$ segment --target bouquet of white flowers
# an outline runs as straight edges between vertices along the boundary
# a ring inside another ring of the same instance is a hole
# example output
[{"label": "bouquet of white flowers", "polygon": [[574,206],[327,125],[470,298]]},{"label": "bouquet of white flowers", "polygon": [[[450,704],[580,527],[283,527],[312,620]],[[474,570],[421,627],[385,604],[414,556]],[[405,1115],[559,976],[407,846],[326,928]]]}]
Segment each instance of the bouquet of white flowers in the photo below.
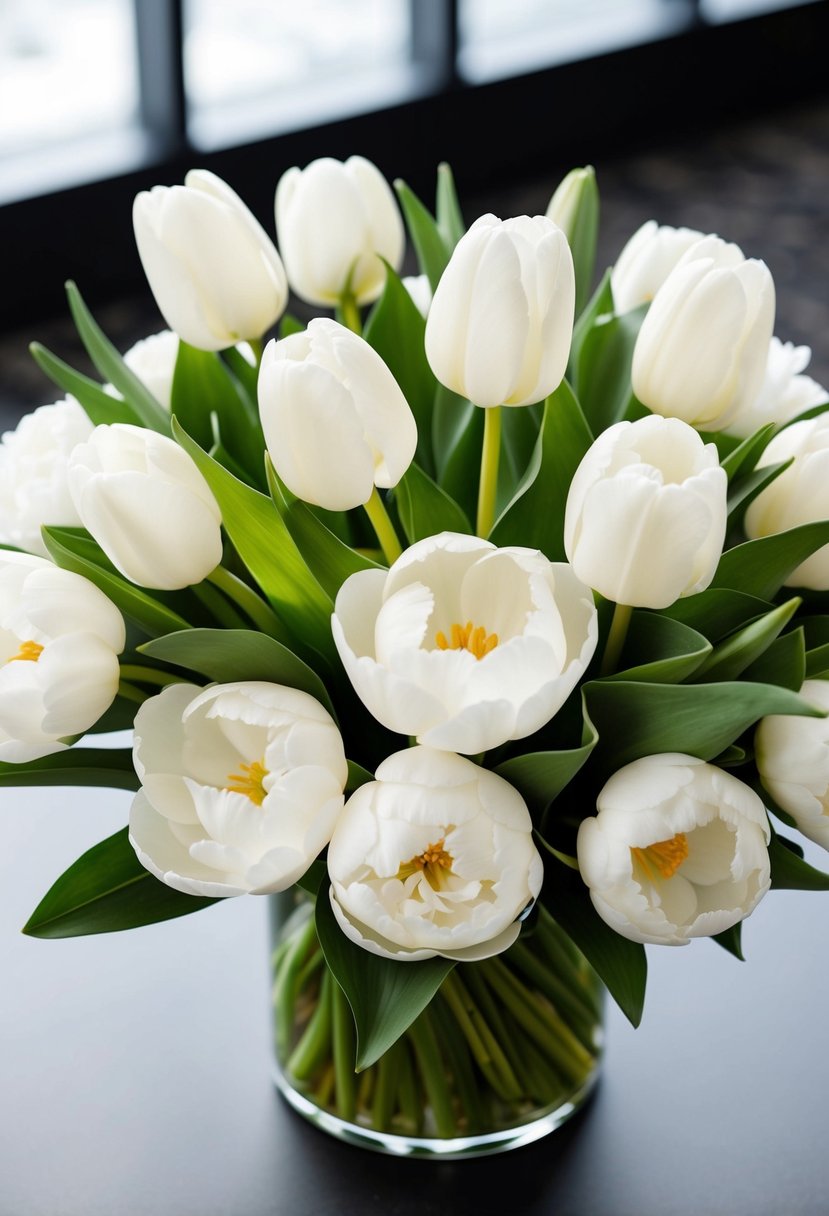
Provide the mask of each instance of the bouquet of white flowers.
[{"label": "bouquet of white flowers", "polygon": [[[767,817],[829,847],[829,409],[826,391],[803,374],[810,353],[774,338],[774,285],[768,268],[717,236],[644,224],[591,296],[599,203],[593,169],[573,170],[540,217],[479,218],[466,232],[449,167],[439,167],[435,217],[402,182],[396,190],[422,275],[401,281],[405,229],[392,191],[372,164],[358,157],[287,171],[275,192],[279,251],[233,190],[207,171],[138,196],[133,213],[139,253],[168,331],[119,356],[70,283],[68,303],[101,384],[35,344],[34,358],[68,397],[27,417],[0,444],[0,784],[102,785],[135,790],[128,826],[83,855],[47,892],[24,931],[43,938],[111,931],[180,916],[232,895],[285,893],[273,960],[279,1085],[299,1110],[342,1136],[398,1151],[462,1153],[522,1143],[558,1124],[587,1095],[597,1072],[602,984],[637,1024],[645,995],[645,943],[678,945],[708,935],[740,958],[740,924],[772,886],[828,890],[829,881]],[[285,312],[290,287],[301,301],[336,312],[304,323]],[[97,733],[132,729],[133,748],[95,746]]]}]

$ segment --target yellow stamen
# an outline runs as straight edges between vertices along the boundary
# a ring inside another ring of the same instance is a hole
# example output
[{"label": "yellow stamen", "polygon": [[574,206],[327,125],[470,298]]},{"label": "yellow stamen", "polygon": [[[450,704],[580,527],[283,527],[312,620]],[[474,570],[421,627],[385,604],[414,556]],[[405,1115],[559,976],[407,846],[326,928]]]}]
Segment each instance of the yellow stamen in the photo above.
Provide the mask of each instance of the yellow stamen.
[{"label": "yellow stamen", "polygon": [[454,858],[445,848],[445,837],[435,843],[431,844],[419,855],[415,855],[407,862],[402,864],[398,870],[397,879],[403,881],[420,870],[433,888],[437,889],[441,887],[445,878],[450,875]]},{"label": "yellow stamen", "polygon": [[8,659],[7,662],[20,661],[29,661],[36,662],[39,658],[43,650],[43,646],[33,641],[26,641],[21,643],[19,651]]},{"label": "yellow stamen", "polygon": [[474,627],[473,622],[469,621],[463,626],[458,623],[452,624],[450,632],[451,640],[448,640],[443,631],[437,631],[435,639],[437,647],[442,650],[451,649],[465,649],[475,656],[479,660],[489,653],[498,645],[499,639],[497,633],[488,634],[483,626]]},{"label": "yellow stamen", "polygon": [[225,787],[226,791],[242,794],[249,798],[255,805],[262,806],[266,796],[264,781],[269,774],[263,763],[257,761],[250,764],[240,764],[240,773],[233,773],[228,776],[229,785]]},{"label": "yellow stamen", "polygon": [[656,869],[661,877],[667,879],[672,877],[690,854],[685,833],[678,833],[670,839],[652,844],[645,848],[631,847],[633,858],[641,864],[652,881],[655,877],[652,866]]}]

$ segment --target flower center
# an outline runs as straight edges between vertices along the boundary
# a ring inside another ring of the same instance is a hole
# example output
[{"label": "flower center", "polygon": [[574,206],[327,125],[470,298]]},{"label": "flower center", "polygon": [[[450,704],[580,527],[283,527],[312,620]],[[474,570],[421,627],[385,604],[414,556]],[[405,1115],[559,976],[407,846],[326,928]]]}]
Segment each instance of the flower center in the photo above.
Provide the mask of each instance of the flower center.
[{"label": "flower center", "polygon": [[430,845],[419,855],[413,856],[408,862],[401,864],[397,876],[398,880],[404,881],[418,871],[422,872],[425,878],[434,889],[440,889],[444,882],[451,874],[451,868],[454,860],[452,856],[445,848],[445,837]]},{"label": "flower center", "polygon": [[685,833],[678,833],[670,839],[652,844],[645,848],[631,847],[631,853],[635,861],[639,861],[651,880],[655,879],[654,868],[665,880],[672,877],[690,854]]},{"label": "flower center", "polygon": [[442,650],[453,649],[464,649],[472,654],[479,660],[489,653],[498,645],[499,639],[497,633],[488,634],[483,626],[474,626],[472,621],[468,621],[464,626],[457,623],[452,624],[450,631],[451,639],[449,641],[443,631],[437,631],[435,638],[437,647]]},{"label": "flower center", "polygon": [[29,661],[36,662],[39,658],[43,650],[43,646],[33,641],[25,641],[21,643],[18,652],[10,657],[6,662],[21,661]]},{"label": "flower center", "polygon": [[230,774],[227,779],[231,784],[225,787],[227,791],[241,794],[247,797],[257,806],[262,806],[267,792],[264,786],[264,780],[269,774],[262,762],[256,761],[249,764],[240,764],[240,772]]}]

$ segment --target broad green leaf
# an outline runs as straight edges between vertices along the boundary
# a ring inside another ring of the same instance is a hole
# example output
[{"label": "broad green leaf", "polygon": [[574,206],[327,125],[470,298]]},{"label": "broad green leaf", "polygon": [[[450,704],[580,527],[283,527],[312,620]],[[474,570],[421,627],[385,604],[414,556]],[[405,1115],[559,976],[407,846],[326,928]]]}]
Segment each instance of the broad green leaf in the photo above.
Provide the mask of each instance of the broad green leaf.
[{"label": "broad green leaf", "polygon": [[604,679],[664,683],[679,683],[693,675],[711,652],[711,645],[702,634],[669,617],[651,611],[635,610],[632,616],[616,673]]},{"label": "broad green leaf", "polygon": [[353,761],[348,760],[348,779],[346,787],[346,792],[351,793],[363,785],[374,781],[374,777],[372,773]]},{"label": "broad green leaf", "polygon": [[795,597],[727,637],[715,647],[694,674],[694,681],[723,681],[734,680],[764,653],[785,627],[794,615],[801,603],[800,599]]},{"label": "broad green leaf", "polygon": [[332,603],[306,564],[273,500],[240,481],[207,455],[173,420],[174,437],[194,460],[217,499],[225,527],[240,557],[271,603],[277,613],[303,647],[333,659],[333,645],[330,629]]},{"label": "broad green leaf", "polygon": [[632,394],[630,375],[633,350],[647,306],[642,307],[620,315],[600,316],[586,335],[579,356],[575,388],[588,424],[596,435],[623,418],[631,402]]},{"label": "broad green leaf", "polygon": [[439,472],[438,483],[461,507],[469,519],[474,518],[476,512],[484,423],[484,411],[440,386],[436,395],[433,428],[435,458]]},{"label": "broad green leaf", "polygon": [[829,520],[802,525],[781,533],[749,541],[725,552],[720,561],[712,583],[715,588],[739,588],[741,592],[769,600],[776,594],[789,576],[799,565],[829,541]]},{"label": "broad green leaf", "polygon": [[805,637],[806,655],[806,678],[815,678],[829,671],[829,616],[803,616],[798,620],[803,629]]},{"label": "broad green leaf", "polygon": [[600,317],[611,316],[614,312],[614,306],[610,278],[611,272],[608,268],[590,300],[575,322],[566,378],[578,391],[577,378],[581,351],[587,336]]},{"label": "broad green leaf", "polygon": [[74,283],[70,281],[66,285],[70,309],[79,334],[93,363],[104,379],[110,381],[127,402],[145,427],[170,435],[170,416],[138,377],[126,364],[121,356],[94,320]]},{"label": "broad green leaf", "polygon": [[188,628],[188,622],[177,613],[154,597],[110,570],[102,568],[90,555],[98,549],[86,535],[75,530],[50,527],[43,527],[43,538],[50,555],[58,566],[84,576],[97,586],[129,620],[145,633],[154,636]]},{"label": "broad green leaf", "polygon": [[727,456],[720,462],[727,475],[730,484],[737,475],[753,470],[777,428],[776,423],[768,423],[742,442]]},{"label": "broad green leaf", "polygon": [[730,484],[727,505],[729,527],[733,527],[741,521],[747,508],[754,499],[792,464],[794,456],[787,461],[759,468],[745,475],[736,477]]},{"label": "broad green leaf", "polygon": [[576,775],[589,758],[598,741],[598,735],[584,708],[581,747],[560,750],[530,753],[515,757],[497,766],[494,771],[511,784],[520,792],[536,815],[540,814],[560,793]]},{"label": "broad green leaf", "polygon": [[432,413],[437,387],[437,383],[426,358],[424,343],[425,321],[408,292],[393,269],[387,265],[385,289],[372,311],[364,331],[364,338],[380,356],[391,371],[412,411],[417,425],[418,437],[416,460],[433,476],[435,469],[432,447]]},{"label": "broad green leaf", "polygon": [[591,760],[604,776],[641,757],[668,752],[679,752],[711,760],[731,744],[753,723],[770,714],[791,714],[821,717],[820,712],[788,689],[752,682],[723,682],[711,684],[673,685],[598,680],[585,684],[584,693],[589,713],[599,735],[599,742]]},{"label": "broad green leaf", "polygon": [[453,175],[450,165],[442,161],[437,168],[436,219],[438,228],[448,249],[451,251],[465,233],[466,228],[459,202]]},{"label": "broad green leaf", "polygon": [[284,338],[296,333],[304,332],[306,324],[295,316],[289,313],[285,313],[282,318],[279,325],[279,337]]},{"label": "broad green leaf", "polygon": [[252,629],[199,628],[169,634],[138,647],[141,653],[159,661],[176,665],[220,683],[248,680],[264,680],[304,691],[319,701],[335,717],[334,709],[325,686],[317,674],[286,647],[273,638]]},{"label": "broad green leaf", "polygon": [[807,660],[803,628],[798,628],[777,638],[762,655],[743,671],[742,678],[746,680],[778,685],[789,689],[794,692],[799,692],[807,674],[806,665]]},{"label": "broad green leaf", "polygon": [[325,889],[316,901],[316,930],[328,965],[351,1006],[357,1033],[357,1051],[356,1070],[361,1071],[375,1063],[407,1029],[429,1003],[454,964],[451,960],[438,957],[417,962],[398,962],[375,955],[363,949],[344,935],[337,924]]},{"label": "broad green leaf", "polygon": [[829,875],[812,866],[800,857],[783,838],[773,832],[769,847],[769,852],[771,863],[771,888],[776,889],[817,890],[829,890]]},{"label": "broad green leaf", "polygon": [[545,878],[540,898],[554,919],[585,956],[633,1026],[639,1026],[643,1010],[647,973],[647,965],[644,947],[619,935],[601,919],[591,903],[587,888],[579,875],[544,847]]},{"label": "broad green leaf", "polygon": [[179,917],[209,906],[217,900],[183,894],[161,882],[142,866],[128,840],[128,829],[124,828],[82,855],[55,883],[37,907],[23,930],[28,935],[41,938],[61,938],[124,930]]},{"label": "broad green leaf", "polygon": [[451,247],[446,241],[440,231],[435,220],[424,205],[405,183],[398,179],[394,184],[416,254],[421,273],[427,274],[432,291],[435,290],[451,254]]},{"label": "broad green leaf", "polygon": [[433,404],[431,441],[438,481],[442,484],[444,473],[463,434],[480,411],[471,403],[438,383]]},{"label": "broad green leaf", "polygon": [[108,393],[92,379],[76,371],[38,343],[32,343],[29,349],[36,363],[56,385],[76,398],[94,425],[121,423],[141,425],[139,417],[125,401]]},{"label": "broad green leaf", "polygon": [[600,209],[599,196],[595,172],[591,165],[580,169],[575,169],[565,178],[563,183],[575,183],[572,188],[578,192],[575,212],[566,224],[562,222],[571,250],[574,264],[576,287],[576,316],[580,315],[587,301],[594,273]]},{"label": "broad green leaf", "polygon": [[298,499],[287,505],[282,513],[286,526],[305,562],[324,590],[333,600],[344,582],[351,574],[368,569],[386,569],[338,538],[305,503]]},{"label": "broad green leaf", "polygon": [[498,484],[498,501],[506,504],[511,500],[518,484],[522,479],[533,457],[543,417],[544,401],[523,407],[501,409],[501,449]]},{"label": "broad green leaf", "polygon": [[511,501],[494,525],[490,538],[496,545],[519,545],[540,549],[552,561],[564,561],[563,526],[567,496],[574,473],[592,442],[592,435],[576,399],[566,380],[546,401],[541,427],[530,464]]},{"label": "broad green leaf", "polygon": [[775,606],[766,600],[735,590],[723,588],[710,588],[702,593],[679,600],[659,613],[693,628],[714,644],[750,621],[762,616]]},{"label": "broad green leaf", "polygon": [[47,786],[68,786],[107,787],[136,791],[140,784],[134,770],[131,750],[114,748],[90,748],[78,747],[57,753],[23,764],[0,763],[0,787]]},{"label": "broad green leaf", "polygon": [[470,533],[474,530],[461,507],[417,465],[412,463],[395,490],[394,495],[400,520],[410,544],[443,531]]},{"label": "broad green leaf", "polygon": [[712,940],[741,961],[745,961],[742,951],[741,936],[742,922],[738,922],[734,926],[718,934],[712,936]]}]

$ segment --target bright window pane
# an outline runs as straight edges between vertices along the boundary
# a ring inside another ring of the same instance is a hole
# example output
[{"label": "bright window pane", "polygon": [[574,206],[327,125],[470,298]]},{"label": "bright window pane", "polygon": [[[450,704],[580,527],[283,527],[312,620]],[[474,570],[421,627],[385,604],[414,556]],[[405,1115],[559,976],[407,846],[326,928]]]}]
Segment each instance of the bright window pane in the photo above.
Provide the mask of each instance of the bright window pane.
[{"label": "bright window pane", "polygon": [[191,131],[198,142],[209,144],[292,128],[310,120],[322,121],[398,99],[407,86],[410,51],[410,0],[274,0],[266,5],[256,0],[185,0],[185,81],[191,113]]}]

